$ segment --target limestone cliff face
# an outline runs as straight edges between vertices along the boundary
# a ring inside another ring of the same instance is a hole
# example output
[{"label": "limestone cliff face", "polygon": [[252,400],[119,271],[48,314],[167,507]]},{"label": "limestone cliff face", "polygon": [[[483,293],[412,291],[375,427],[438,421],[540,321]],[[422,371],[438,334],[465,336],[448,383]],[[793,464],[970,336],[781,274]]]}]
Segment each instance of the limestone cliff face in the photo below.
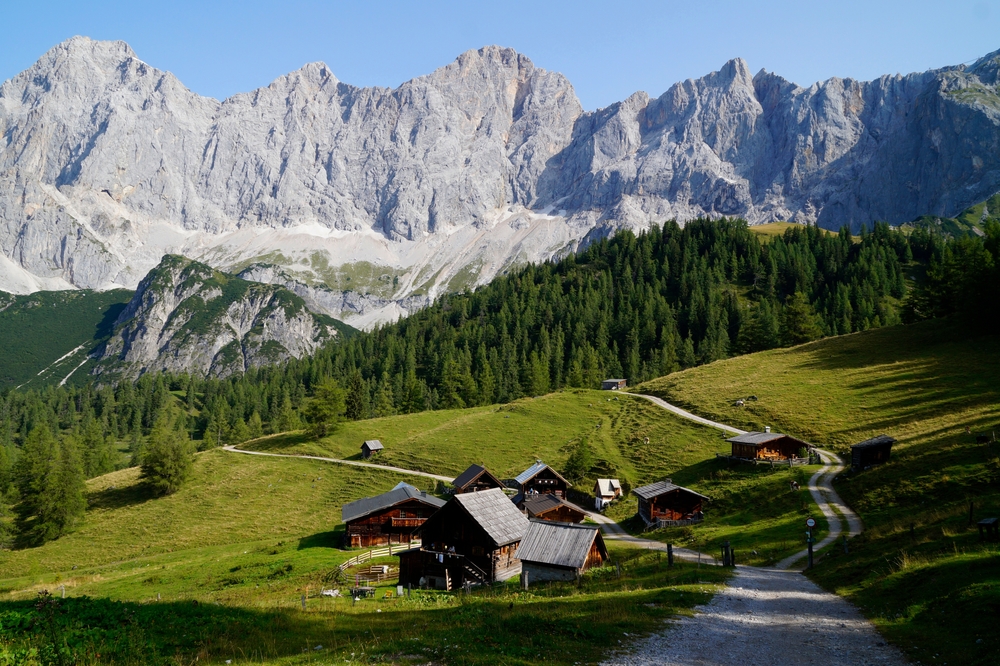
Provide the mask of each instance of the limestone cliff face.
[{"label": "limestone cliff face", "polygon": [[[0,87],[0,289],[20,293],[53,288],[135,286],[166,252],[183,254],[222,270],[266,263],[341,309],[336,314],[370,324],[400,315],[445,291],[480,284],[521,262],[546,260],[625,226],[637,230],[663,220],[739,214],[753,223],[786,220],[856,228],[880,219],[899,224],[924,214],[950,216],[1000,191],[1000,59],[993,53],[974,64],[866,82],[834,79],[805,88],[763,71],[754,76],[738,58],[701,79],[679,82],[655,99],[641,92],[605,109],[584,113],[568,81],[509,49],[490,47],[462,54],[454,63],[393,89],[354,87],[339,81],[324,63],[309,64],[263,88],[219,101],[191,93],[172,75],[142,63],[125,43],[74,38],[52,49],[32,67]],[[360,289],[331,275],[380,270],[394,288]]]},{"label": "limestone cliff face", "polygon": [[165,256],[159,265],[144,278],[135,294],[116,322],[114,334],[98,353],[97,374],[111,373],[134,377],[145,372],[161,370],[220,377],[243,372],[248,369],[310,354],[338,333],[331,319],[312,314],[298,297],[281,287],[251,282],[213,270],[206,265],[177,256]]}]

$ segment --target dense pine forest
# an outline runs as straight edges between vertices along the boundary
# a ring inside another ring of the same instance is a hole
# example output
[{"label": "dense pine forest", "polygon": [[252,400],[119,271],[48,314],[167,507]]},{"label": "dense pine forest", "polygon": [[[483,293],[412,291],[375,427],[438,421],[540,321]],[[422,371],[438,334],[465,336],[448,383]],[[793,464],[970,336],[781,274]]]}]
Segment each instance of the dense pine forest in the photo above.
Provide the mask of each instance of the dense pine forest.
[{"label": "dense pine forest", "polygon": [[[396,323],[335,342],[312,357],[222,380],[152,374],[114,386],[59,387],[0,395],[0,489],[9,505],[26,506],[18,497],[43,495],[41,479],[94,477],[127,464],[147,464],[150,451],[163,451],[163,441],[191,441],[201,449],[304,426],[311,421],[322,429],[339,418],[359,419],[425,410],[501,403],[566,387],[597,387],[605,377],[625,377],[632,383],[731,356],[922,318],[965,314],[983,325],[994,311],[977,305],[996,302],[1000,225],[988,226],[986,236],[949,240],[921,228],[905,234],[880,223],[859,237],[802,226],[767,240],[739,220],[697,220],[682,227],[670,222],[640,235],[624,232],[557,261],[522,268],[472,292],[444,296],[430,307]],[[40,542],[70,527],[82,508],[68,499],[71,511],[51,509],[56,526],[40,527],[38,507],[26,508],[21,533],[32,532]]]}]

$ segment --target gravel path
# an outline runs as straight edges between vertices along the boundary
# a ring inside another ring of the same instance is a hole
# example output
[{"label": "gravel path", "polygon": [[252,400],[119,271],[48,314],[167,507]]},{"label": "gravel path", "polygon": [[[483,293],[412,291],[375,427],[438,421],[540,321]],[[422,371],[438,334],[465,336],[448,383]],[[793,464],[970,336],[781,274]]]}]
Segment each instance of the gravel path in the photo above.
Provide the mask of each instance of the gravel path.
[{"label": "gravel path", "polygon": [[275,457],[306,459],[358,467],[364,467],[410,475],[423,477],[450,483],[454,477],[450,477],[390,466],[325,457],[307,455],[279,454],[265,452],[241,450],[232,445],[222,447],[227,451],[242,454]]},{"label": "gravel path", "polygon": [[713,664],[744,666],[769,666],[779,664],[838,666],[873,664],[894,666],[908,663],[900,653],[886,643],[871,624],[850,604],[840,597],[824,591],[799,573],[739,566],[729,585],[706,605],[697,608],[698,615],[671,622],[671,628],[643,640],[627,652],[615,655],[603,663],[608,666],[699,666]]},{"label": "gravel path", "polygon": [[[629,534],[615,521],[599,513],[587,511],[587,515],[600,526],[605,540],[613,540],[625,542],[638,547],[652,550],[667,551],[667,544],[659,541],[637,537]],[[677,559],[708,564],[717,565],[718,561],[711,556],[694,550],[674,546],[673,552]]]},{"label": "gravel path", "polygon": [[623,392],[624,394],[645,399],[660,407],[688,420],[719,429],[733,435],[737,435],[746,434],[746,431],[701,417],[691,413],[654,396],[642,394]]}]

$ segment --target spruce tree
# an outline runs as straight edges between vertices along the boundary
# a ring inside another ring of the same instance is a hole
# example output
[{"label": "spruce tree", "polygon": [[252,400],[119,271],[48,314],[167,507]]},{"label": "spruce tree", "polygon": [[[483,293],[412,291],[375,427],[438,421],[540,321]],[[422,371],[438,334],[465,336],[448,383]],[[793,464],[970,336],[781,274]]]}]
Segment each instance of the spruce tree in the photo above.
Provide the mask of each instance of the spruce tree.
[{"label": "spruce tree", "polygon": [[345,391],[339,386],[333,382],[327,381],[315,387],[314,396],[306,403],[305,414],[306,418],[310,425],[309,430],[312,437],[324,437],[336,429],[344,415],[345,409]]},{"label": "spruce tree", "polygon": [[156,495],[167,495],[176,492],[189,477],[193,464],[193,447],[184,424],[184,419],[176,408],[170,407],[161,410],[154,424],[144,451],[141,467],[140,477]]},{"label": "spruce tree", "polygon": [[86,508],[84,475],[75,438],[67,435],[60,443],[45,423],[37,426],[28,434],[14,475],[21,498],[15,509],[16,517],[15,522],[20,541],[26,546],[37,546],[63,535],[74,527],[82,520]]},{"label": "spruce tree", "polygon": [[818,339],[824,334],[815,311],[802,292],[797,292],[788,298],[782,314],[782,336],[785,344],[794,345]]}]

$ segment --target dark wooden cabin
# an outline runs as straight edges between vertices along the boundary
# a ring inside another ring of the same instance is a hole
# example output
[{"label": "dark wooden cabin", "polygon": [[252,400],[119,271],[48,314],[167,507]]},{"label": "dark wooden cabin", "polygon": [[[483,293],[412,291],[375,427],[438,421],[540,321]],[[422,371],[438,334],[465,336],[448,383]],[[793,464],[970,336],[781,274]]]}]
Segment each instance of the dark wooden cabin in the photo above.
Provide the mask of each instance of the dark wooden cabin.
[{"label": "dark wooden cabin", "polygon": [[592,567],[599,567],[610,559],[599,528],[595,525],[580,525],[542,521],[531,521],[517,554],[522,564],[522,575],[527,575],[529,583],[554,580],[565,581],[573,580]]},{"label": "dark wooden cabin", "polygon": [[624,390],[627,386],[627,379],[607,379],[602,381],[602,390]]},{"label": "dark wooden cabin", "polygon": [[342,509],[342,519],[345,524],[345,545],[349,547],[375,547],[394,543],[407,544],[411,542],[412,533],[439,509],[445,505],[445,501],[402,482],[391,491],[374,497],[364,498],[344,505]]},{"label": "dark wooden cabin", "polygon": [[534,464],[515,478],[519,492],[513,499],[514,503],[522,508],[525,497],[530,495],[547,494],[553,494],[563,499],[566,497],[566,492],[571,485],[568,481],[552,468],[539,460]]},{"label": "dark wooden cabin", "polygon": [[786,460],[800,457],[800,452],[803,448],[808,449],[812,448],[808,443],[785,434],[766,431],[764,432],[749,432],[726,440],[732,444],[731,454],[733,458],[752,460]]},{"label": "dark wooden cabin", "polygon": [[445,506],[424,523],[420,530],[422,546],[400,553],[400,584],[423,585],[438,589],[454,589],[468,583],[477,585],[504,581],[520,573],[521,565],[516,556],[517,549],[528,527],[528,521],[500,489],[490,489],[477,492],[454,495]]},{"label": "dark wooden cabin", "polygon": [[708,498],[692,490],[673,484],[670,478],[666,480],[637,488],[631,492],[638,497],[638,514],[648,526],[658,525],[660,521],[696,521],[701,520],[703,502]]},{"label": "dark wooden cabin", "polygon": [[541,495],[527,495],[523,502],[523,508],[529,519],[570,523],[582,523],[587,516],[583,510],[553,494],[545,494]]},{"label": "dark wooden cabin", "polygon": [[374,455],[382,451],[385,448],[379,440],[366,440],[361,446],[361,452],[364,459],[369,459]]},{"label": "dark wooden cabin", "polygon": [[460,475],[452,482],[455,494],[474,492],[496,488],[503,489],[505,486],[499,479],[482,466],[473,464]]},{"label": "dark wooden cabin", "polygon": [[856,471],[863,470],[871,466],[888,462],[892,445],[897,441],[893,438],[883,434],[851,446],[852,462],[852,469]]}]

